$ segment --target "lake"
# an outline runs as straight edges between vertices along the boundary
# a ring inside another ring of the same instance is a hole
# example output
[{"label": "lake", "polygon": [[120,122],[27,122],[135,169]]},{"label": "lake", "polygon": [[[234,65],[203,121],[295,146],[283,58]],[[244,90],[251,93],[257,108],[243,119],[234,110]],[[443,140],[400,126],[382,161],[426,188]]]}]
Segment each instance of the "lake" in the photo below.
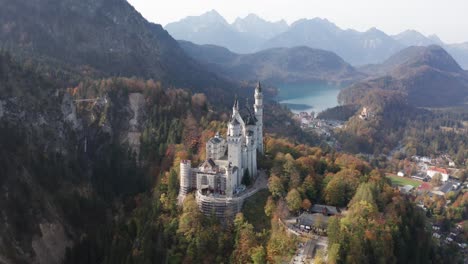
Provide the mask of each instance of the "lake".
[{"label": "lake", "polygon": [[278,84],[279,92],[277,98],[277,100],[280,104],[285,105],[294,113],[315,111],[316,114],[328,108],[334,107],[338,105],[337,97],[341,89],[340,87],[334,86],[327,84],[320,84],[315,83],[311,84]]}]

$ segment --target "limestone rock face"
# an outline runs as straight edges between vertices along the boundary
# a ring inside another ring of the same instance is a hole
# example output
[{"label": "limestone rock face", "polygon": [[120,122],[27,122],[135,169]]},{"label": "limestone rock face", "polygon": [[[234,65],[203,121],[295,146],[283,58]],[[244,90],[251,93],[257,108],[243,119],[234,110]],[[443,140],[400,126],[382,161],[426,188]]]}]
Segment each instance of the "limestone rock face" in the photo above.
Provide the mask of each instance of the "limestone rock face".
[{"label": "limestone rock face", "polygon": [[37,263],[44,263],[57,264],[62,263],[66,248],[72,246],[72,242],[67,236],[63,227],[60,223],[43,223],[39,224],[41,236],[34,237],[32,243],[32,247],[36,255],[36,259]]}]

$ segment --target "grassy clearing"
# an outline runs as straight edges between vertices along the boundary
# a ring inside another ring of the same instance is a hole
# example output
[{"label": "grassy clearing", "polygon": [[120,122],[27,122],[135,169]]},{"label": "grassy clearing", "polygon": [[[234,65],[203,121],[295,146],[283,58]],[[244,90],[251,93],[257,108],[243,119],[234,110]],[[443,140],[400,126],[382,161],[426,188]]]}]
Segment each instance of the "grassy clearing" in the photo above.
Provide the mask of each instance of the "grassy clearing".
[{"label": "grassy clearing", "polygon": [[390,178],[390,179],[392,183],[393,184],[401,186],[408,185],[414,186],[415,188],[419,187],[422,183],[422,182],[412,179],[403,177],[400,177],[396,175],[387,174],[387,177]]},{"label": "grassy clearing", "polygon": [[266,204],[267,199],[269,195],[269,191],[265,189],[266,190],[261,190],[249,198],[245,201],[243,206],[242,211],[246,220],[253,225],[256,231],[261,231],[264,229],[269,230],[271,227],[271,219],[265,215],[264,208]]}]

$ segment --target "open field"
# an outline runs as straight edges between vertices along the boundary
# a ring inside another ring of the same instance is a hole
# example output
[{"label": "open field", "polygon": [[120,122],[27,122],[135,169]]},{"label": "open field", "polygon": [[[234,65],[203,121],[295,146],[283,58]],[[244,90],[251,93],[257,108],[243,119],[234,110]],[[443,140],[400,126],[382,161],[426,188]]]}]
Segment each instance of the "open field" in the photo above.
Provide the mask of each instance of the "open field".
[{"label": "open field", "polygon": [[403,177],[400,177],[396,175],[390,174],[385,175],[391,180],[392,184],[395,184],[401,186],[407,185],[411,185],[417,188],[418,187],[422,184],[422,183],[423,182],[412,179]]}]

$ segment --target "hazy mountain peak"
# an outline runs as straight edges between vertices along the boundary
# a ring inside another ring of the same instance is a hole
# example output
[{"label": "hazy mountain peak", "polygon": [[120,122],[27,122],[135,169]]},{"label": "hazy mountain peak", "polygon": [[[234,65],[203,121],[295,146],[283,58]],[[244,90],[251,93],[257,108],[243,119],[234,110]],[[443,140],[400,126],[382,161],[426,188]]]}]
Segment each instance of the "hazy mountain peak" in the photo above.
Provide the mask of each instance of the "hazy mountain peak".
[{"label": "hazy mountain peak", "polygon": [[205,13],[198,17],[201,17],[199,18],[212,19],[214,21],[222,21],[227,23],[223,16],[222,16],[214,9]]},{"label": "hazy mountain peak", "polygon": [[441,45],[443,45],[442,41],[436,36],[434,35],[430,37],[427,37],[421,33],[415,30],[411,29],[410,30],[406,30],[396,35],[392,36],[392,37],[403,45],[408,46],[426,46],[434,44]]},{"label": "hazy mountain peak", "polygon": [[388,37],[388,35],[382,31],[375,27],[373,27],[364,32],[366,34],[375,36],[379,36]]},{"label": "hazy mountain peak", "polygon": [[251,13],[246,16],[247,17],[241,18],[237,18],[232,26],[235,30],[239,32],[243,32],[252,35],[254,35],[263,39],[267,39],[287,30],[288,26],[285,21],[273,22],[269,22],[255,14]]},{"label": "hazy mountain peak", "polygon": [[428,36],[428,39],[432,40],[434,43],[435,44],[440,45],[444,45],[443,41],[435,34],[432,34]]},{"label": "hazy mountain peak", "polygon": [[217,11],[213,9],[199,16],[191,16],[186,19],[189,19],[191,23],[195,22],[209,24],[214,24],[218,23],[219,24],[228,25],[228,23],[223,16],[220,15]]},{"label": "hazy mountain peak", "polygon": [[266,21],[257,15],[253,13],[249,13],[244,19],[245,20],[260,21],[258,20],[264,21]]},{"label": "hazy mountain peak", "polygon": [[307,29],[311,28],[329,30],[341,30],[341,29],[327,19],[325,18],[314,17],[316,18],[308,19],[300,19],[291,24],[290,28],[303,28]]}]

